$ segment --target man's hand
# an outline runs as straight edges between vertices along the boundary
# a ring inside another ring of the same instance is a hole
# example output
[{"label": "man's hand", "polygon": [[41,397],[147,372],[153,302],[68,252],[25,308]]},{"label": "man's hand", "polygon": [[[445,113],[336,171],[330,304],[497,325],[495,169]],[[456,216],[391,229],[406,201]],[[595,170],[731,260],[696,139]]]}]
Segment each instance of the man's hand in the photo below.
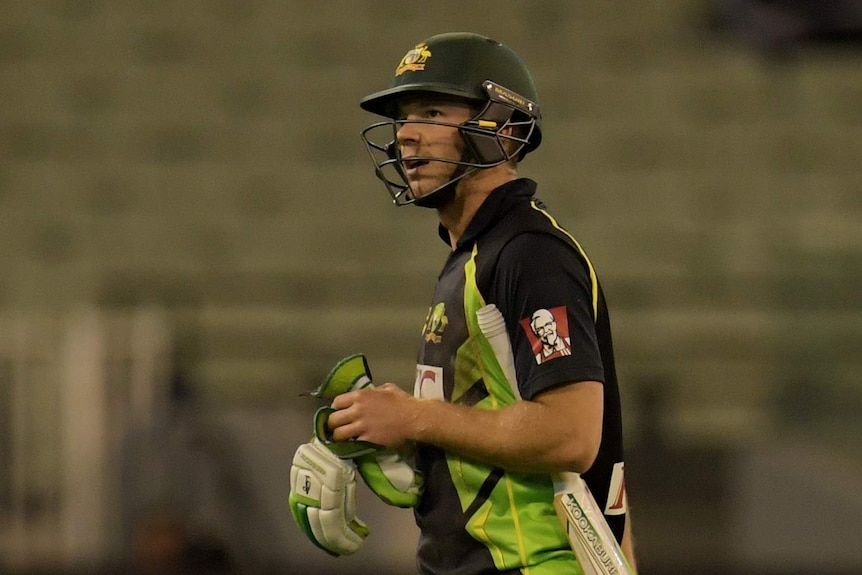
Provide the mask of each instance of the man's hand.
[{"label": "man's hand", "polygon": [[412,396],[393,384],[387,383],[382,386],[344,393],[334,398],[332,408],[336,410],[328,416],[328,424],[334,441],[360,440],[370,442],[394,450],[399,450],[407,447],[412,443],[411,428],[415,418],[414,409],[418,401]]},{"label": "man's hand", "polygon": [[340,459],[316,439],[298,448],[294,456],[290,477],[291,481],[289,503],[294,520],[307,537],[318,547],[335,556],[352,554],[360,548],[369,532],[368,526],[356,517],[356,490],[355,469],[352,463]]},{"label": "man's hand", "polygon": [[325,446],[330,451],[340,459],[353,459],[372,454],[381,451],[384,447],[365,441],[357,440],[352,438],[346,441],[335,441],[332,433],[327,424],[328,418],[335,410],[328,407],[322,407],[315,413],[314,420],[314,428],[315,438]]}]

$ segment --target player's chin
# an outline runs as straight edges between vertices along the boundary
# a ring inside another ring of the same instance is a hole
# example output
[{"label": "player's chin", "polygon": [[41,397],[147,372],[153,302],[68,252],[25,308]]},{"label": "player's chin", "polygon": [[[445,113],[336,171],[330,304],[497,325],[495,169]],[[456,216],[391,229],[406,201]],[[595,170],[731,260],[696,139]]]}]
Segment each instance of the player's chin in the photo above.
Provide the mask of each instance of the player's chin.
[{"label": "player's chin", "polygon": [[412,193],[413,199],[419,199],[429,194],[435,187],[430,186],[428,181],[425,179],[419,178],[421,179],[412,180],[409,182]]},{"label": "player's chin", "polygon": [[422,197],[431,193],[447,183],[449,181],[447,177],[425,175],[421,175],[416,178],[409,181],[412,190],[416,198]]}]

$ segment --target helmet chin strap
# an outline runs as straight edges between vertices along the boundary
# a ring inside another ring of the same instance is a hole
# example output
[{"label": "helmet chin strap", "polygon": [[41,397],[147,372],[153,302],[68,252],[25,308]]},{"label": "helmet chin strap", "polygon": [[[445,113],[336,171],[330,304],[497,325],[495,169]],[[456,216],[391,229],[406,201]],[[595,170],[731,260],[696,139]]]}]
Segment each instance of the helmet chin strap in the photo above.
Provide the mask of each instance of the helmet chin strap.
[{"label": "helmet chin strap", "polygon": [[465,177],[479,169],[466,164],[471,162],[472,155],[466,150],[462,151],[461,163],[457,165],[449,181],[427,194],[415,199],[412,203],[418,207],[437,209],[448,203],[454,198],[458,182]]}]

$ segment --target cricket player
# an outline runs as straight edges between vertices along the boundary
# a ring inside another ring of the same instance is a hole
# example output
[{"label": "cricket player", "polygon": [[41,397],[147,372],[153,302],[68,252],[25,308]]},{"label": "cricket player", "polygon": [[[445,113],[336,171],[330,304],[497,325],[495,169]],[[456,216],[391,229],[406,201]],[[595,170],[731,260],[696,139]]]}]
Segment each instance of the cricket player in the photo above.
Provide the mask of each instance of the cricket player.
[{"label": "cricket player", "polygon": [[[586,482],[632,566],[634,561],[625,487],[621,410],[607,306],[595,269],[581,246],[536,197],[537,182],[517,176],[518,164],[541,144],[542,119],[536,87],[524,63],[511,49],[492,39],[468,32],[435,35],[409,48],[395,65],[390,86],[361,100],[360,107],[383,118],[362,132],[379,176],[397,206],[410,204],[435,211],[447,253],[421,334],[413,395],[390,383],[345,391],[334,396],[325,426],[332,442],[380,445],[391,453],[412,450],[416,476],[422,480],[421,491],[411,503],[420,532],[417,553],[418,572],[423,575],[576,575],[583,572],[553,507],[553,474],[578,472]],[[354,516],[356,498],[349,490],[353,477],[349,468],[338,475],[335,501],[346,503],[333,514],[347,527],[315,524],[305,531],[324,549],[340,554],[339,538],[352,540],[344,546],[352,553],[368,532]],[[477,324],[477,310],[494,303],[505,320],[514,360],[517,390],[512,388]],[[321,473],[314,462],[328,451],[319,443],[294,462],[300,470],[295,488],[308,490],[307,478]],[[384,474],[362,474],[372,489]]]}]

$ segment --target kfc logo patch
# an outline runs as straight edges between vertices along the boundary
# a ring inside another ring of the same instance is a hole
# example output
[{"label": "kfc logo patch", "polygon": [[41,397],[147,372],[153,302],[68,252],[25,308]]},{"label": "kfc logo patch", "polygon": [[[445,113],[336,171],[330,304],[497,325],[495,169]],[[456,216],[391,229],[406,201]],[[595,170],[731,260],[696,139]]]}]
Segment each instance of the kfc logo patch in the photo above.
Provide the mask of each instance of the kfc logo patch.
[{"label": "kfc logo patch", "polygon": [[571,348],[567,318],[567,311],[565,305],[549,309],[538,309],[530,317],[522,319],[520,323],[530,341],[536,362],[540,364],[555,358],[571,355]]}]

